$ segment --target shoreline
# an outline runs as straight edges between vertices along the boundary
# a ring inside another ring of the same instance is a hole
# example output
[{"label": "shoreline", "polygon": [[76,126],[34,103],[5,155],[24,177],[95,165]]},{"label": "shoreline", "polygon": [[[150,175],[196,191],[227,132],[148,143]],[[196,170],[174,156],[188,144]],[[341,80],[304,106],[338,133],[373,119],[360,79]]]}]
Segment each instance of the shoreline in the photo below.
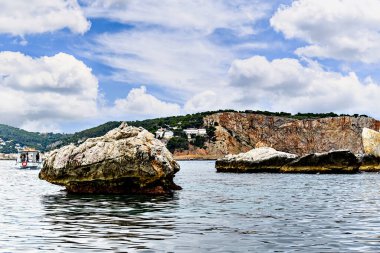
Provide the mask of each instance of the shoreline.
[{"label": "shoreline", "polygon": [[210,155],[177,155],[173,155],[174,159],[178,161],[215,161],[220,158],[220,156]]},{"label": "shoreline", "polygon": [[17,154],[8,154],[0,153],[0,160],[17,160]]}]

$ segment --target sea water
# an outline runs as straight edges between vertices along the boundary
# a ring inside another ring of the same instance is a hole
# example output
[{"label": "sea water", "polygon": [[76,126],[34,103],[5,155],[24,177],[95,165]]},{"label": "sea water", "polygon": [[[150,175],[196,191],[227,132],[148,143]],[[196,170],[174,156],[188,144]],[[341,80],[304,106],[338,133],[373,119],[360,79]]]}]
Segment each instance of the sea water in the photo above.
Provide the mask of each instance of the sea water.
[{"label": "sea water", "polygon": [[38,179],[38,171],[14,169],[14,161],[1,161],[0,166],[0,252],[180,252],[380,252],[380,174],[332,175],[270,174],[244,174],[216,173],[213,161],[194,161],[180,162],[181,170],[175,177],[175,182],[184,188],[172,196],[150,197],[139,196],[79,195],[67,194],[62,188]]}]

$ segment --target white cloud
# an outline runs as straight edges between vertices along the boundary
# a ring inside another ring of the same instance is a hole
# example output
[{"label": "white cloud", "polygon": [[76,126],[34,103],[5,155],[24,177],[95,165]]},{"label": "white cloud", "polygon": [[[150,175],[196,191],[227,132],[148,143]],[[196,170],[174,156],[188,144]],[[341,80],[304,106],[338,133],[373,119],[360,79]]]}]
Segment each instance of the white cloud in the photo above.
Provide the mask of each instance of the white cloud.
[{"label": "white cloud", "polygon": [[[191,113],[203,111],[207,111],[216,110],[222,108],[221,102],[218,97],[217,93],[211,90],[207,90],[205,91],[195,95],[186,102],[184,106],[184,111],[187,113]],[[225,100],[222,102],[226,102]]]},{"label": "white cloud", "polygon": [[218,28],[225,28],[230,29],[242,34],[252,33],[254,21],[264,16],[269,6],[257,0],[214,0],[210,1],[198,0],[183,0],[179,1],[173,0],[163,0],[159,1],[153,0],[127,1],[123,0],[84,0],[80,1],[85,5],[85,12],[88,17],[99,17],[112,19],[124,23],[131,23],[144,25],[148,24],[183,30],[195,30],[205,34],[211,33]]},{"label": "white cloud", "polygon": [[21,128],[31,132],[38,132],[42,133],[53,132],[58,133],[56,132],[61,132],[61,130],[59,126],[56,122],[54,122],[47,120],[42,121],[40,120],[27,120],[19,127]]},{"label": "white cloud", "polygon": [[95,117],[97,114],[98,81],[89,68],[82,62],[70,55],[64,53],[60,53],[51,57],[32,58],[23,54],[15,52],[0,52],[0,122],[17,126],[22,126],[29,130],[35,131],[39,128],[45,130],[49,129],[56,130],[60,122],[70,120],[82,120],[88,118]]},{"label": "white cloud", "polygon": [[147,93],[146,87],[142,86],[139,88],[135,88],[130,91],[126,98],[121,99],[117,99],[113,108],[111,108],[112,114],[121,115],[125,115],[130,118],[143,117],[148,117],[171,116],[180,114],[180,107],[178,104],[165,102],[160,100],[153,96]]},{"label": "white cloud", "polygon": [[275,30],[283,33],[286,38],[290,38],[301,39],[310,45],[296,49],[296,54],[310,57],[331,58],[348,61],[360,61],[366,63],[380,62],[380,17],[379,13],[380,7],[380,0],[331,0],[327,1],[313,0],[296,0],[289,6],[284,6],[280,7],[270,21]]},{"label": "white cloud", "polygon": [[226,77],[229,62],[233,59],[233,55],[229,50],[215,45],[196,33],[177,32],[175,33],[153,30],[145,31],[123,32],[115,34],[103,34],[96,38],[97,44],[96,54],[99,60],[108,65],[118,69],[118,71],[114,78],[122,81],[134,83],[151,84],[167,87],[172,89],[184,91],[184,97],[192,94],[185,94],[190,91],[198,92],[203,90],[205,86],[215,86],[220,84],[221,80]]},{"label": "white cloud", "polygon": [[22,35],[50,32],[66,28],[75,33],[84,33],[89,29],[90,25],[84,16],[82,11],[76,0],[30,0],[26,1],[22,0],[0,0],[0,33],[24,36]]},{"label": "white cloud", "polygon": [[314,63],[306,66],[302,65],[298,60],[286,58],[270,61],[261,56],[255,56],[248,59],[234,61],[229,71],[232,86],[236,88],[240,103],[247,106],[258,104],[263,106],[267,109],[275,111],[302,112],[318,112],[357,113],[367,114],[379,117],[380,115],[374,108],[380,108],[380,86],[369,78],[363,82],[352,72],[346,75],[336,72],[325,71],[319,66]]},{"label": "white cloud", "polygon": [[90,53],[86,57],[97,60],[115,69],[111,79],[117,81],[148,86],[159,86],[167,89],[167,93],[179,103],[183,103],[195,95],[204,91],[206,86],[208,90],[215,90],[226,84],[228,67],[233,59],[243,51],[266,48],[266,44],[258,42],[237,41],[235,45],[223,45],[223,42],[217,42],[215,33],[220,29],[237,38],[244,35],[255,33],[254,28],[255,22],[269,14],[270,4],[261,1],[241,0],[217,0],[213,1],[195,0],[174,1],[170,0],[156,1],[152,0],[132,1],[106,0],[81,0],[87,17],[112,19],[122,23],[132,25],[131,29],[116,33],[106,33],[96,36]]}]

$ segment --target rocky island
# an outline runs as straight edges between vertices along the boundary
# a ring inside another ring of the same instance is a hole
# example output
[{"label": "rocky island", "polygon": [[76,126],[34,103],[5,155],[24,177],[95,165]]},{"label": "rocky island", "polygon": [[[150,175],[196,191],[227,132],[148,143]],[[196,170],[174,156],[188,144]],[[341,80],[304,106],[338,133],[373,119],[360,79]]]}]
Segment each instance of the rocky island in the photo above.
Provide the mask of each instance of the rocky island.
[{"label": "rocky island", "polygon": [[103,193],[107,194],[111,193],[122,194],[126,193],[139,194],[165,194],[181,188],[173,183],[173,179],[176,172],[180,169],[178,164],[162,142],[154,138],[154,135],[142,128],[133,127],[123,123],[119,127],[110,131],[101,137],[87,139],[87,140],[78,146],[72,144],[53,151],[49,155],[45,161],[42,169],[39,174],[39,178],[47,181],[51,183],[64,186],[69,193]]},{"label": "rocky island", "polygon": [[294,154],[282,152],[276,150],[268,147],[255,148],[245,153],[241,153],[237,155],[228,155],[216,161],[216,168],[218,172],[267,172],[290,173],[356,173],[360,171],[373,172],[380,171],[380,133],[365,127],[362,132],[362,138],[361,142],[364,153],[356,155],[349,150],[334,150],[327,152],[306,154],[301,156]]},{"label": "rocky island", "polygon": [[317,153],[305,155],[300,157],[297,155],[278,151],[272,148],[263,147],[254,149],[248,152],[235,155],[228,155],[216,161],[216,168],[218,172],[241,172],[256,173],[260,172],[279,173],[321,173],[326,174],[330,173],[345,174],[358,173],[360,164],[356,156],[348,150],[341,150],[322,153]]}]

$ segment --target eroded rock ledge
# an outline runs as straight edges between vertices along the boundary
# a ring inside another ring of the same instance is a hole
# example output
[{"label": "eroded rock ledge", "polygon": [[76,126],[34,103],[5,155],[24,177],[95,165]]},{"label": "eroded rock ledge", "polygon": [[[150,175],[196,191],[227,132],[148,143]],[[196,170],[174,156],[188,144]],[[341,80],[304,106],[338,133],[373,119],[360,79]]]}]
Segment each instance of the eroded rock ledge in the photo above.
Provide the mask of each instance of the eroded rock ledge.
[{"label": "eroded rock ledge", "polygon": [[322,153],[309,154],[299,157],[293,154],[276,151],[275,149],[266,147],[254,149],[246,153],[242,153],[237,155],[228,155],[223,158],[216,161],[216,168],[218,172],[247,172],[254,173],[258,172],[283,173],[342,173],[348,174],[359,172],[360,163],[356,156],[348,150],[341,150]]},{"label": "eroded rock ledge", "polygon": [[181,188],[173,182],[174,175],[180,169],[178,164],[162,142],[154,138],[152,134],[142,128],[131,127],[123,123],[120,127],[112,130],[102,137],[88,139],[83,143],[78,146],[72,144],[53,151],[44,162],[44,165],[39,175],[39,178],[54,184],[65,186],[68,192],[75,193],[100,193],[123,194],[127,193],[140,194],[165,194]]},{"label": "eroded rock ledge", "polygon": [[216,168],[218,172],[274,172],[280,172],[281,167],[299,157],[293,154],[278,151],[272,148],[266,147],[261,148],[253,149],[245,153],[241,153],[236,155],[228,155],[216,161]]}]

